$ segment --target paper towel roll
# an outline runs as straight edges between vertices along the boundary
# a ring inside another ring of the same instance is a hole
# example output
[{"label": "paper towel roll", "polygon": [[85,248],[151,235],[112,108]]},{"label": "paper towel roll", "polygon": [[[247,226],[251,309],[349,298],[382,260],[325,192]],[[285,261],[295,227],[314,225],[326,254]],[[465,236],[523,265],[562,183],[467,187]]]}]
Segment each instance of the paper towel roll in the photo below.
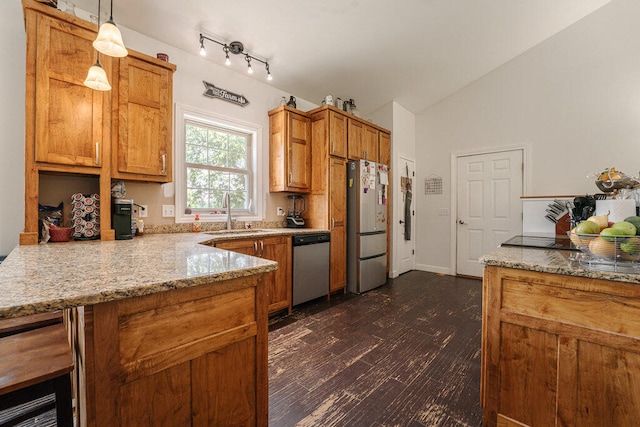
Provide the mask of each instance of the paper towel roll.
[{"label": "paper towel roll", "polygon": [[636,215],[636,203],[634,199],[613,199],[609,200],[596,200],[596,208],[595,215],[605,215],[609,210],[609,222],[617,222],[622,221],[627,217]]}]

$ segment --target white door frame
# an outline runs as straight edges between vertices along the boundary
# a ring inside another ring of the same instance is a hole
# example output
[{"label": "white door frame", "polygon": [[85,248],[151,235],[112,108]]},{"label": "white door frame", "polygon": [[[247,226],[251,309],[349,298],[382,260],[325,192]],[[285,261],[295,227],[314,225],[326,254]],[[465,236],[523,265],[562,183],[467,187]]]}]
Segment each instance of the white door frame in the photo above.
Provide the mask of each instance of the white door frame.
[{"label": "white door frame", "polygon": [[498,153],[502,152],[522,150],[524,171],[522,172],[523,180],[523,195],[526,195],[530,186],[530,155],[531,147],[528,143],[527,145],[517,145],[505,147],[487,148],[473,150],[453,152],[451,155],[451,195],[450,193],[451,206],[450,237],[451,235],[450,264],[450,270],[452,275],[457,275],[457,222],[458,218],[457,207],[457,195],[458,191],[457,172],[457,168],[458,158],[467,156]]}]

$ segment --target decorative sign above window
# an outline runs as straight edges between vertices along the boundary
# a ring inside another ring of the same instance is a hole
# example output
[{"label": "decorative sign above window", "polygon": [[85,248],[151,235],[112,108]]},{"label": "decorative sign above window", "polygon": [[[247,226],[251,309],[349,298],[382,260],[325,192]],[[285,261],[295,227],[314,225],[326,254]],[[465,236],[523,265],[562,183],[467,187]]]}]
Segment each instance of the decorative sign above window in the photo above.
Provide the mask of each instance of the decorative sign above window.
[{"label": "decorative sign above window", "polygon": [[239,95],[228,91],[224,89],[216,87],[212,84],[203,80],[203,84],[205,85],[206,90],[202,95],[213,98],[218,98],[226,101],[232,103],[239,105],[243,107],[249,104],[249,102],[243,95]]}]

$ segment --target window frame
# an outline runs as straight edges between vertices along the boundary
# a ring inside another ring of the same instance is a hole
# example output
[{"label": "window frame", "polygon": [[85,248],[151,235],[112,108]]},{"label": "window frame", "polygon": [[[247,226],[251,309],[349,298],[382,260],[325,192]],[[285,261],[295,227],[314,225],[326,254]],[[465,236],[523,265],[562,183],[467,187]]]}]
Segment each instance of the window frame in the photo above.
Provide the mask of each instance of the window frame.
[{"label": "window frame", "polygon": [[259,221],[263,220],[262,198],[260,197],[262,186],[262,126],[215,113],[196,109],[184,105],[176,104],[175,111],[174,160],[175,169],[174,173],[175,201],[176,208],[175,215],[175,223],[193,222],[196,213],[199,214],[201,220],[207,222],[225,222],[227,217],[226,213],[216,214],[206,212],[194,211],[189,214],[185,213],[187,202],[186,198],[187,176],[187,166],[185,157],[186,139],[186,124],[192,123],[250,135],[250,145],[247,157],[249,176],[249,185],[248,194],[250,202],[249,209],[232,210],[233,220],[248,221]]}]

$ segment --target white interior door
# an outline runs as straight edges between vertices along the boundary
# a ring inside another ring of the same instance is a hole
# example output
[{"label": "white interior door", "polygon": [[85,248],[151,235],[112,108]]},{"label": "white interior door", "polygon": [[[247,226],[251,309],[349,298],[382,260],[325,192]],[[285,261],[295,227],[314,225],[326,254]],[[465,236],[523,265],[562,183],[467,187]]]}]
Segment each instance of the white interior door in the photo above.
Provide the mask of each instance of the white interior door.
[{"label": "white interior door", "polygon": [[523,190],[523,150],[516,150],[457,157],[457,274],[482,277],[483,265],[477,260],[484,254],[494,249],[513,235],[521,234],[522,226],[522,206],[520,198]]},{"label": "white interior door", "polygon": [[[395,211],[398,213],[397,217],[395,234],[396,238],[396,247],[399,251],[398,275],[414,269],[415,263],[415,200],[416,196],[415,189],[416,184],[415,177],[414,161],[410,159],[399,156],[396,171],[396,190],[399,197],[399,209]],[[405,216],[408,209],[409,216]],[[406,230],[410,233],[405,234]]]}]

